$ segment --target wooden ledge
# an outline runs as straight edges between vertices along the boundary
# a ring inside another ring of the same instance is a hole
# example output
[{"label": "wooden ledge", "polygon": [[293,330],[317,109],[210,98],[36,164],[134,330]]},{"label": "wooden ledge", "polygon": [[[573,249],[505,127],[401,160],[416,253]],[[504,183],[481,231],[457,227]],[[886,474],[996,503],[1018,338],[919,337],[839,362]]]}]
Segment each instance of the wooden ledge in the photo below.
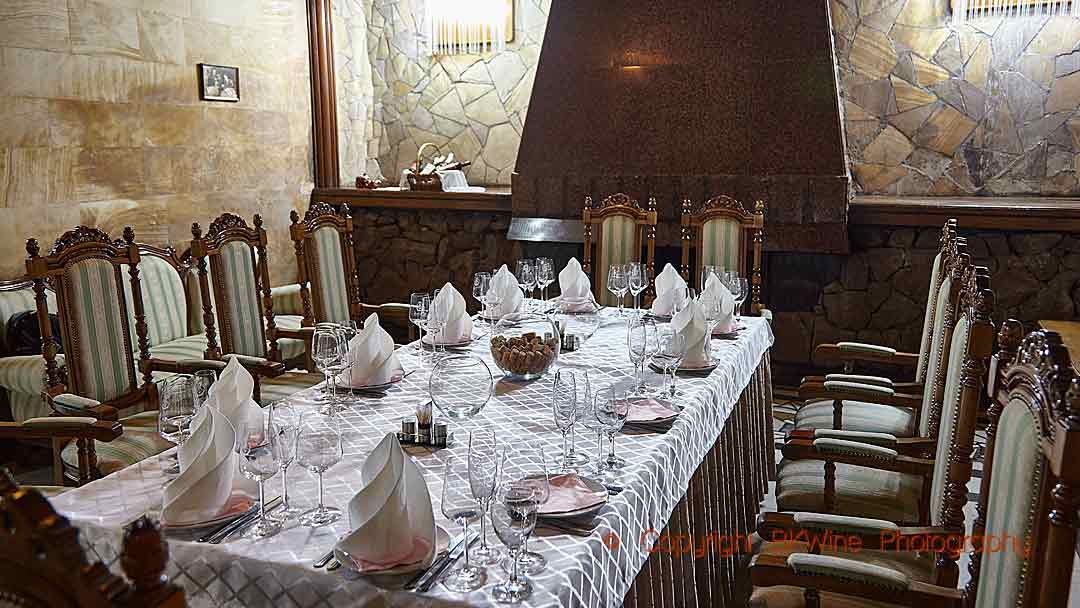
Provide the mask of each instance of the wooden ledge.
[{"label": "wooden ledge", "polygon": [[489,187],[486,192],[435,192],[413,191],[363,190],[352,188],[317,188],[312,191],[311,202],[324,202],[334,204],[347,204],[351,208],[368,208],[457,211],[511,213],[511,198],[509,188]]},{"label": "wooden ledge", "polygon": [[855,197],[849,208],[849,224],[854,225],[916,226],[941,226],[947,218],[956,218],[961,229],[1017,230],[1080,233],[1080,198],[1030,197],[904,197],[859,195]]}]

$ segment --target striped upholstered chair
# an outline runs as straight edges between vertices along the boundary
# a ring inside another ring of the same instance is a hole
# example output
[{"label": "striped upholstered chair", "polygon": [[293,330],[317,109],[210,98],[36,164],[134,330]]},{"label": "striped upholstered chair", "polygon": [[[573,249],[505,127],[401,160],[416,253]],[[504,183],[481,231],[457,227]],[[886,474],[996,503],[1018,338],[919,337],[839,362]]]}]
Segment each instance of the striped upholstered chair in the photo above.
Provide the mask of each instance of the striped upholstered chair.
[{"label": "striped upholstered chair", "polygon": [[[1069,600],[1080,504],[1080,385],[1058,334],[1039,331],[1026,337],[1013,359],[991,389],[996,393],[989,411],[986,457],[975,521],[971,530],[970,578],[965,587],[922,580],[894,564],[880,562],[871,566],[848,555],[811,555],[807,552],[756,556],[750,566],[758,606],[859,607],[901,606],[971,608],[1066,606]],[[928,546],[948,543],[954,551],[963,550],[964,527],[933,526],[907,532]],[[895,547],[904,530],[882,530],[880,523],[870,521],[860,531],[847,522],[836,531],[850,539],[854,534],[872,544],[888,538],[886,549]],[[964,486],[949,486],[947,492],[961,512]],[[1009,331],[1020,333],[1018,323]]]},{"label": "striped upholstered chair", "polygon": [[987,274],[969,267],[963,272],[960,311],[952,332],[942,380],[943,400],[936,415],[928,416],[938,428],[920,428],[914,438],[905,438],[890,434],[822,429],[793,432],[782,449],[784,458],[777,470],[776,497],[778,508],[783,511],[804,511],[875,518],[913,525],[926,525],[942,508],[939,486],[952,459],[967,458],[958,452],[970,452],[974,434],[974,420],[979,407],[981,391],[971,393],[971,399],[960,401],[962,389],[982,387],[993,342],[993,331],[990,319],[993,312],[993,299]]},{"label": "striped upholstered chair", "polygon": [[322,375],[288,372],[277,343],[278,329],[275,322],[273,299],[269,285],[268,259],[266,249],[267,238],[260,215],[254,215],[254,227],[249,227],[243,219],[227,212],[211,223],[205,235],[198,223],[192,225],[191,255],[198,273],[203,309],[203,319],[207,341],[206,358],[214,361],[235,356],[256,377],[255,400],[268,404],[323,381]]},{"label": "striped upholstered chair", "polygon": [[[23,278],[9,281],[0,281],[0,387],[3,391],[13,421],[18,422],[31,418],[48,415],[50,409],[42,396],[44,385],[44,361],[40,353],[40,343],[36,354],[22,354],[11,350],[12,345],[7,332],[9,320],[21,313],[34,313],[36,307],[32,281]],[[56,300],[53,291],[47,288],[45,294],[49,313],[56,313]],[[62,366],[62,353],[56,356]]]},{"label": "striped upholstered chair", "polygon": [[[764,201],[757,201],[752,214],[738,200],[723,195],[709,199],[696,208],[690,199],[684,199],[681,220],[682,259],[681,274],[690,285],[700,281],[701,269],[706,265],[719,267],[724,270],[739,272],[749,278],[749,307],[752,314],[760,314],[763,308],[761,297],[762,275],[762,250],[764,239],[764,220],[766,207]],[[693,249],[695,259],[691,268],[691,253]],[[698,285],[700,291],[704,285]]]},{"label": "striped upholstered chair", "polygon": [[[653,280],[655,276],[655,247],[657,220],[656,199],[650,197],[647,209],[643,209],[637,201],[622,193],[617,193],[602,200],[598,205],[594,205],[592,197],[586,196],[583,212],[584,249],[583,254],[583,271],[591,276],[597,301],[607,305],[617,305],[614,297],[607,290],[607,275],[610,266],[643,261],[641,250],[645,250],[644,259],[647,269],[649,285],[645,293],[646,299],[655,295]],[[596,242],[595,260],[594,265],[592,247],[594,238]]]},{"label": "striped upholstered chair", "polygon": [[[46,384],[45,395],[54,416],[24,421],[27,427],[118,420],[123,433],[109,441],[79,437],[74,441],[57,440],[56,476],[58,484],[66,480],[83,483],[154,455],[172,446],[157,434],[157,391],[154,382],[143,382],[140,371],[147,376],[160,371],[189,373],[201,369],[220,369],[220,362],[195,361],[180,363],[155,360],[151,356],[143,297],[139,247],[134,243],[134,232],[126,227],[123,240],[113,241],[105,232],[81,226],[61,236],[47,256],[42,256],[36,239],[27,241],[27,275],[32,281],[42,341]],[[57,294],[57,309],[61,324],[61,342],[66,356],[63,367],[58,360],[48,313],[45,283],[51,283]]]}]

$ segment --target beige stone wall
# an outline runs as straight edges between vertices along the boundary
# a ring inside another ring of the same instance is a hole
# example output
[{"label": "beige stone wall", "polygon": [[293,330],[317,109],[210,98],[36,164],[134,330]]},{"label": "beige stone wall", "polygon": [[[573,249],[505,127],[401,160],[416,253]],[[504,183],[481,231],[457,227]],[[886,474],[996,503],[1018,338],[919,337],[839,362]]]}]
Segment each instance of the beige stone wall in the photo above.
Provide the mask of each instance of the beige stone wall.
[{"label": "beige stone wall", "polygon": [[901,195],[1007,195],[1014,194],[1077,195],[1080,191],[1077,182],[1080,91],[1080,19],[1064,17],[985,19],[954,27],[947,16],[947,0],[831,0],[836,50],[845,102],[847,146],[852,171],[862,192]]},{"label": "beige stone wall", "polygon": [[396,182],[402,169],[413,161],[420,144],[431,141],[474,163],[467,173],[471,185],[509,185],[516,157],[551,0],[515,0],[515,38],[504,52],[479,55],[457,55],[433,57],[427,54],[423,32],[423,0],[334,0],[335,38],[342,182],[351,183],[358,174],[382,175]]},{"label": "beige stone wall", "polygon": [[[304,206],[312,185],[310,89],[304,0],[3,0],[0,4],[0,278],[22,273],[25,240],[32,235],[47,243],[78,223],[99,226],[118,236],[124,225],[133,225],[140,241],[186,248],[193,220],[204,224],[223,211],[236,212],[249,220],[254,213],[262,213],[270,230],[273,283],[295,280],[295,265],[287,230],[289,209]],[[199,102],[196,64],[202,62],[240,67],[240,103]]]}]

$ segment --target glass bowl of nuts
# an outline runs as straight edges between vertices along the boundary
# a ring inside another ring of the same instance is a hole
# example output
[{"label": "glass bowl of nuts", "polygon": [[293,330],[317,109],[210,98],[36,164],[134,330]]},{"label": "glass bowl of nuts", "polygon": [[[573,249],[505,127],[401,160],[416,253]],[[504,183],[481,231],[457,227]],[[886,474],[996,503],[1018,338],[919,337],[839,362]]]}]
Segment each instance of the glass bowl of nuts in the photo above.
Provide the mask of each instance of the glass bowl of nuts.
[{"label": "glass bowl of nuts", "polygon": [[552,317],[535,313],[517,312],[504,316],[496,325],[490,340],[491,353],[497,367],[504,372],[505,377],[515,380],[531,380],[539,378],[557,361],[560,351],[561,339],[558,326]]}]

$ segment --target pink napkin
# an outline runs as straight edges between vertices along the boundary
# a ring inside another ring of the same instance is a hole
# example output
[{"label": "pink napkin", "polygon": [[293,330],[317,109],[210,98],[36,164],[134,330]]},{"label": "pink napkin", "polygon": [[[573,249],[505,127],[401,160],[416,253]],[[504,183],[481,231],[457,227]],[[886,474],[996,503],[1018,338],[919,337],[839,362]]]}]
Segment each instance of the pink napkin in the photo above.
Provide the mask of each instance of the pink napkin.
[{"label": "pink napkin", "polygon": [[626,423],[643,423],[669,419],[679,414],[673,409],[666,404],[657,400],[650,398],[633,401]]},{"label": "pink napkin", "polygon": [[370,571],[377,572],[387,570],[401,566],[406,566],[423,562],[432,556],[432,544],[430,540],[416,535],[413,539],[413,550],[407,555],[399,559],[394,559],[386,561],[370,561],[355,557],[351,558],[356,571],[362,573]]},{"label": "pink napkin", "polygon": [[580,510],[600,504],[607,500],[606,492],[602,494],[595,492],[589,488],[577,474],[559,474],[549,478],[550,494],[547,502],[542,505],[539,510],[539,515],[557,514]]}]

